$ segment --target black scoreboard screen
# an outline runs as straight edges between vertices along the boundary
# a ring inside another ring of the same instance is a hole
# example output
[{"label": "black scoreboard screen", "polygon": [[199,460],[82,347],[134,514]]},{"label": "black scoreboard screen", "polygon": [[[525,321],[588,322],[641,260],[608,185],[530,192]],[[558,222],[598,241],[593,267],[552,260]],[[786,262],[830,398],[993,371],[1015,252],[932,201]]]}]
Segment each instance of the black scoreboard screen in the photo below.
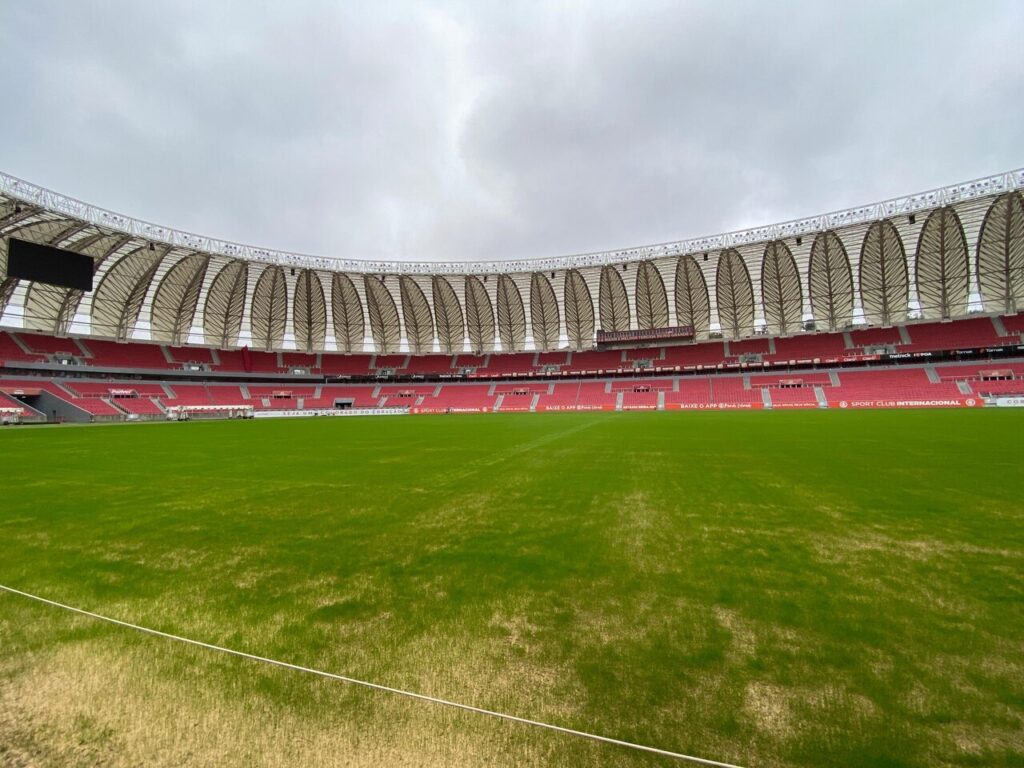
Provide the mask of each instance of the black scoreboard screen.
[{"label": "black scoreboard screen", "polygon": [[11,237],[8,243],[8,259],[7,272],[8,276],[34,282],[39,282],[66,288],[88,291],[93,289],[94,260],[89,256],[50,246],[33,243]]}]

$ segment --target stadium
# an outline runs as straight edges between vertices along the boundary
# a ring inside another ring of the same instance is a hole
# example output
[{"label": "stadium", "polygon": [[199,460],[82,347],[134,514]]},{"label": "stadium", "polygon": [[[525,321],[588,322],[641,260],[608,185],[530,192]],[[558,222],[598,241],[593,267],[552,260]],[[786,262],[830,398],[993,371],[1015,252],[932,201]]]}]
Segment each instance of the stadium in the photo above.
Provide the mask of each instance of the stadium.
[{"label": "stadium", "polygon": [[11,241],[56,247],[85,261],[89,290],[20,278],[6,269],[1,289],[4,420],[62,422],[321,415],[356,409],[395,409],[403,414],[544,411],[913,407],[1007,405],[1023,394],[1024,272],[1024,169],[934,190],[795,221],[693,240],[533,261],[462,263],[361,262],[307,257],[234,244],[139,221],[82,203],[8,176],[0,177],[1,270]]},{"label": "stadium", "polygon": [[0,768],[669,768],[1024,768],[1024,168],[1021,164],[1024,3],[866,3],[565,0],[545,3],[301,0],[294,2],[0,2],[5,108],[0,127]]},{"label": "stadium", "polygon": [[[5,472],[0,630],[0,758],[11,765],[364,765],[1015,765],[1021,757],[1020,460],[1020,407],[1024,398],[1024,169],[874,204],[729,234],[615,251],[516,262],[364,263],[281,253],[176,231],[91,206],[9,176],[0,176],[1,455]],[[110,429],[35,426],[128,423]]]}]

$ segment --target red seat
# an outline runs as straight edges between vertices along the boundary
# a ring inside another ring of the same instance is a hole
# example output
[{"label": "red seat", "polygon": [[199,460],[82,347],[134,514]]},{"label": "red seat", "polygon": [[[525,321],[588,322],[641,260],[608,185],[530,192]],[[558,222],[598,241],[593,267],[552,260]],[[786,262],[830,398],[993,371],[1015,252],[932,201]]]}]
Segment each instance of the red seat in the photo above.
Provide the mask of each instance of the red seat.
[{"label": "red seat", "polygon": [[906,330],[911,340],[911,345],[903,347],[912,351],[934,351],[979,348],[998,345],[1001,341],[990,318],[969,318],[953,322],[916,324],[906,326]]},{"label": "red seat", "polygon": [[22,349],[17,343],[11,335],[5,332],[0,332],[0,363],[5,362],[42,362],[46,359],[43,354],[29,353]]},{"label": "red seat", "polygon": [[91,366],[124,369],[166,369],[179,367],[177,363],[172,363],[167,360],[160,346],[135,342],[116,342],[89,338],[85,338],[80,341],[92,354],[88,362]]}]

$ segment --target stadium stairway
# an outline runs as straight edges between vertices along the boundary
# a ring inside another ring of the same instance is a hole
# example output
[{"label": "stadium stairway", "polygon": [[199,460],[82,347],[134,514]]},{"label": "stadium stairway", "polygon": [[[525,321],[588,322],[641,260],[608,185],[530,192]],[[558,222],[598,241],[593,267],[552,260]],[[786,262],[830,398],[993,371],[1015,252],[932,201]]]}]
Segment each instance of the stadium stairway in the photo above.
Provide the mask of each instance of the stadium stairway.
[{"label": "stadium stairway", "polygon": [[37,354],[25,343],[17,333],[10,333],[9,337],[17,347],[19,347],[24,354],[29,355]]},{"label": "stadium stairway", "polygon": [[828,408],[828,402],[822,386],[816,385],[814,387],[814,391],[817,402],[819,408]]}]

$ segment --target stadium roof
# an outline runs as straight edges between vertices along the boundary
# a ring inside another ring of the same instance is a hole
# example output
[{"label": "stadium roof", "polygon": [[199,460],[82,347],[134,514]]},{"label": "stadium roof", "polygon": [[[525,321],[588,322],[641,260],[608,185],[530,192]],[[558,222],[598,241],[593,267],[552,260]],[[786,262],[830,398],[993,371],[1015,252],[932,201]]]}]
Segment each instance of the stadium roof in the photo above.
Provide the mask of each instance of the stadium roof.
[{"label": "stadium roof", "polygon": [[0,173],[0,194],[114,232],[124,233],[143,240],[196,251],[285,266],[357,273],[397,274],[488,274],[552,270],[601,265],[698,253],[787,238],[880,219],[900,213],[910,213],[1017,189],[1024,189],[1024,167],[1014,170],[887,200],[814,216],[709,236],[595,252],[542,258],[464,262],[431,262],[367,260],[310,256],[237,243],[140,220],[92,205],[4,173]]},{"label": "stadium roof", "polygon": [[[716,334],[728,339],[897,323],[915,319],[950,319],[978,311],[1017,312],[1024,299],[1024,168],[925,192],[799,220],[677,242],[545,259],[446,263],[342,260],[280,252],[185,233],[101,209],[0,173],[0,323],[56,334],[82,333],[109,338],[232,347],[250,345],[261,349],[419,354],[592,348],[599,330],[617,333],[683,327],[702,339]],[[8,236],[72,250],[93,259],[95,289],[85,292],[6,275]]]}]

